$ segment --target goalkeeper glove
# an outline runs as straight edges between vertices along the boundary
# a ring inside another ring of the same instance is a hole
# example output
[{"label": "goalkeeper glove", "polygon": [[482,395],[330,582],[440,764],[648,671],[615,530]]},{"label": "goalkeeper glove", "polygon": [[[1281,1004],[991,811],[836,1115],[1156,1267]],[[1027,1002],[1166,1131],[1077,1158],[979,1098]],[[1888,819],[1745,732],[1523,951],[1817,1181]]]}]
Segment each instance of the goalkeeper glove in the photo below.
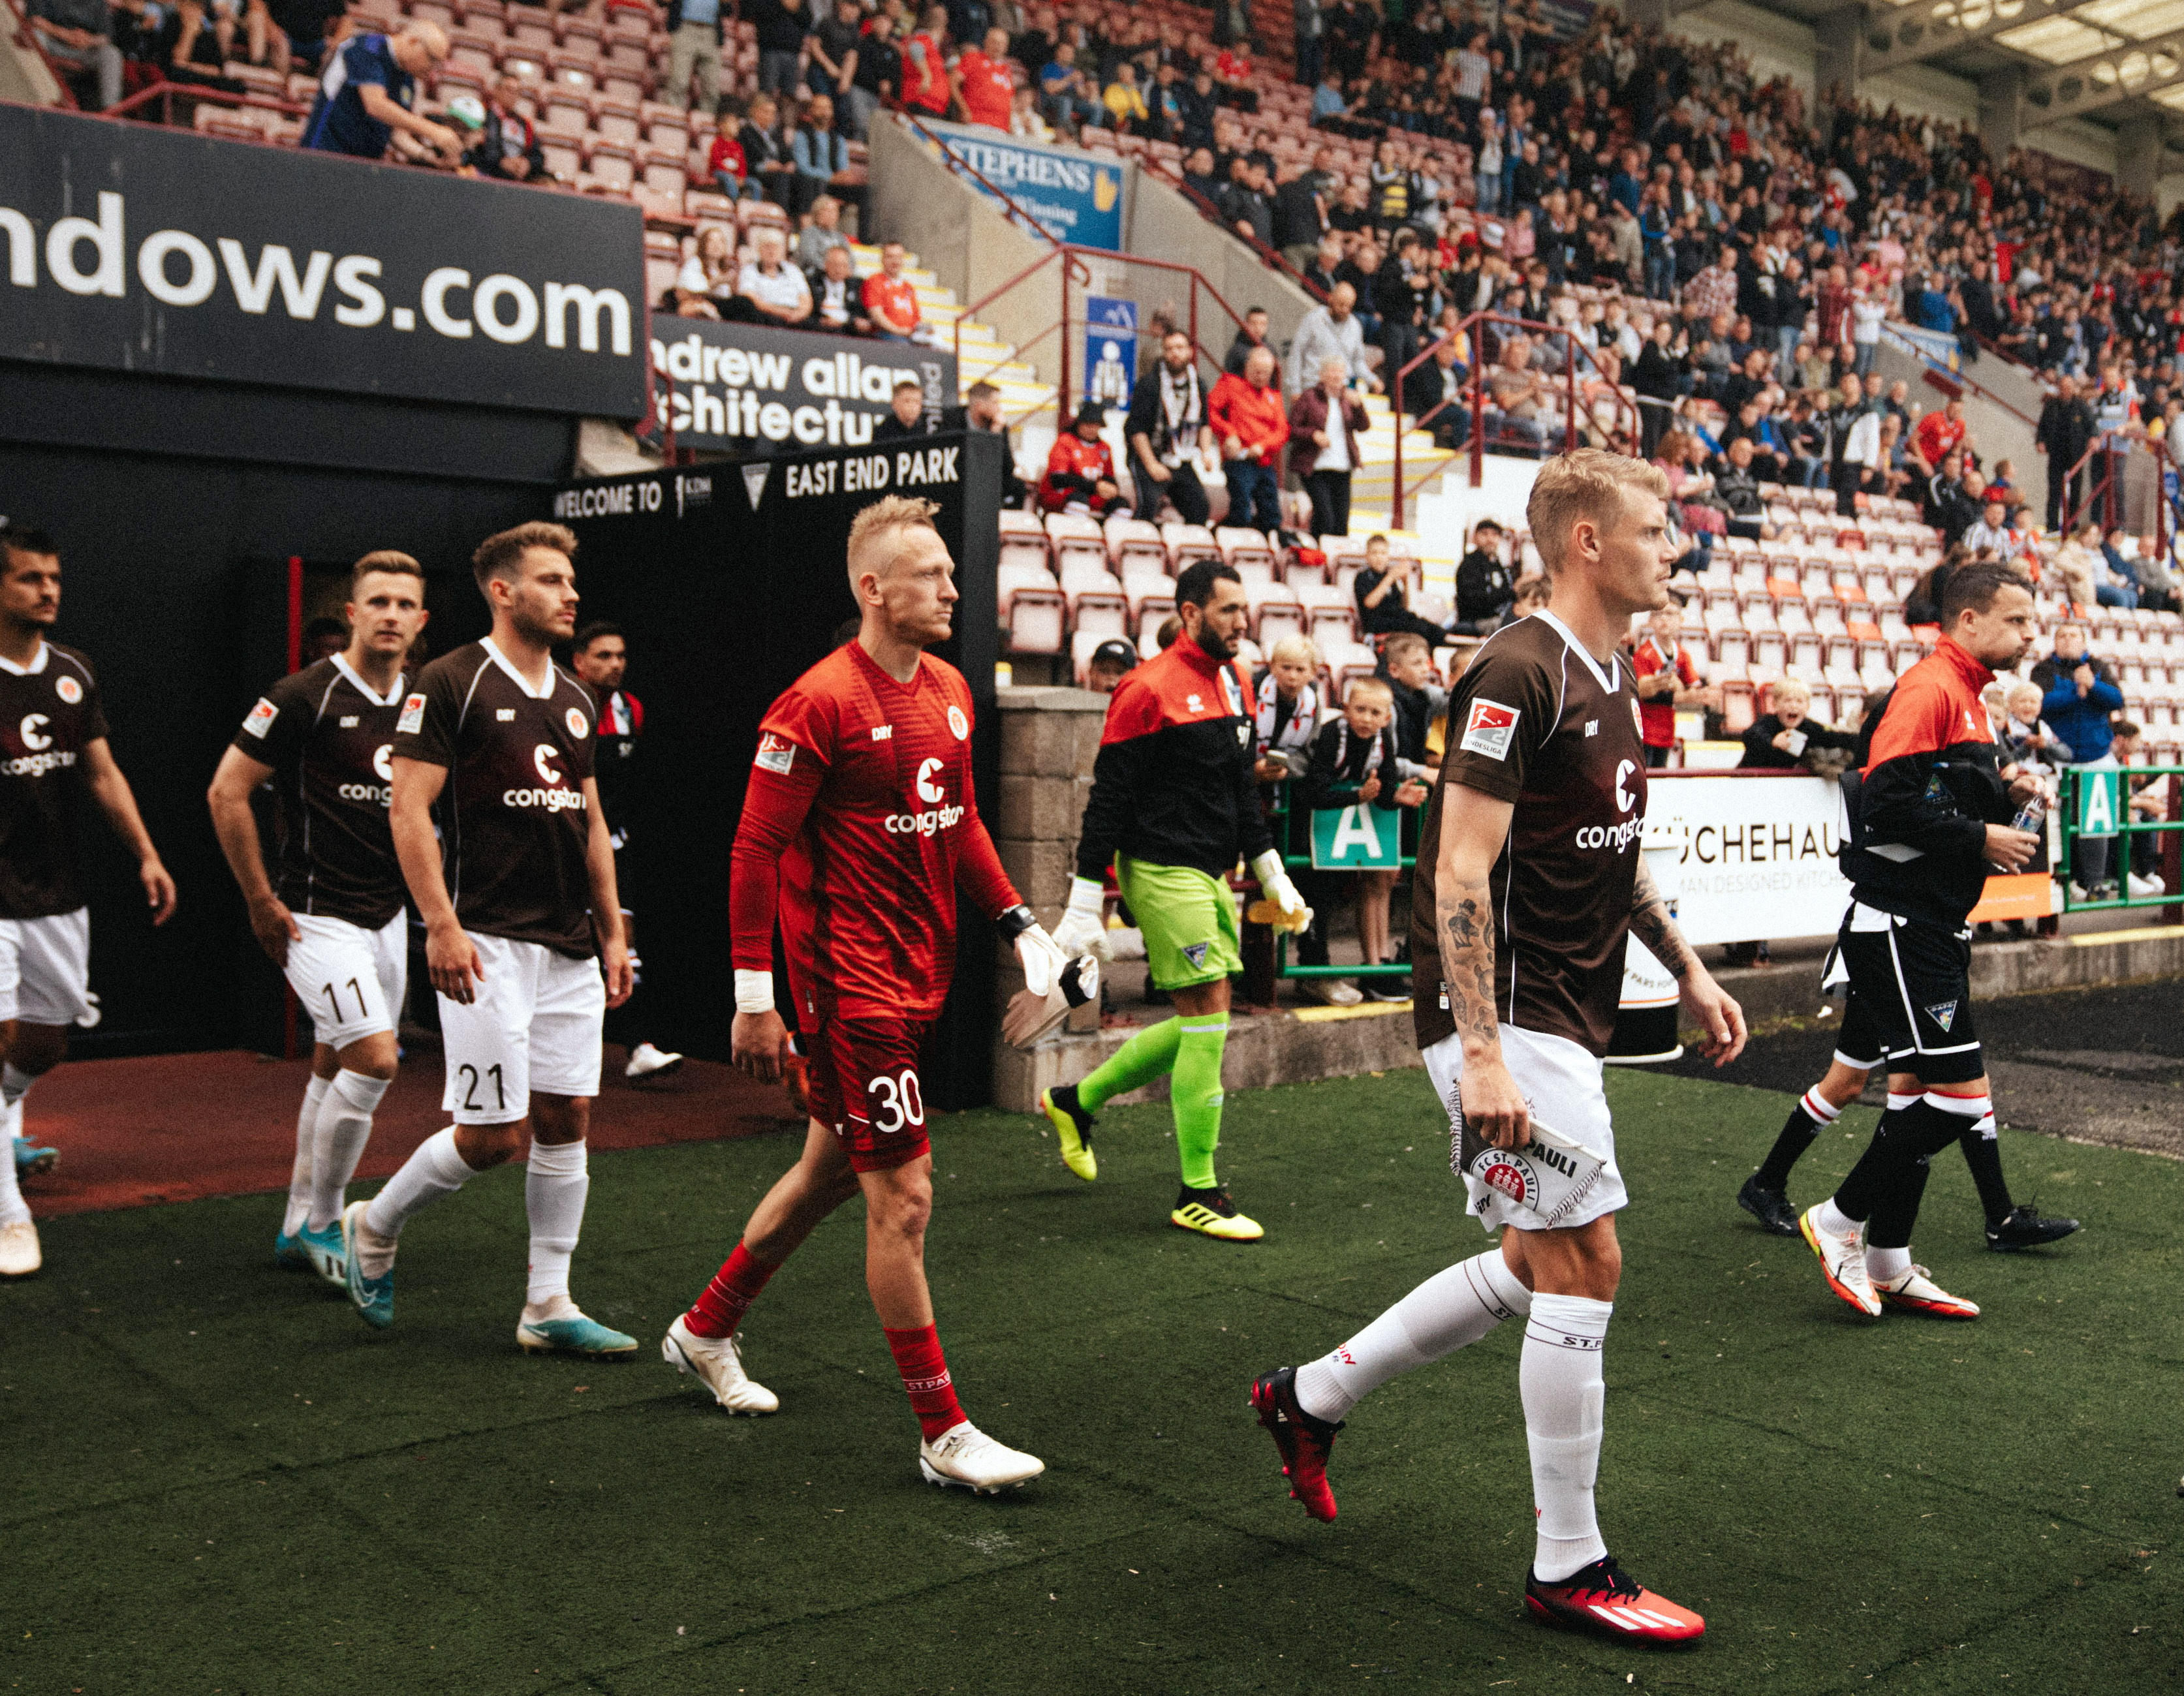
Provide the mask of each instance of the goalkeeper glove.
[{"label": "goalkeeper glove", "polygon": [[1106,959],[1109,948],[1104,916],[1104,889],[1100,881],[1073,876],[1067,907],[1050,940],[1064,956],[1072,958],[1089,952]]},{"label": "goalkeeper glove", "polygon": [[1274,902],[1285,915],[1302,915],[1300,924],[1309,925],[1312,911],[1288,874],[1278,850],[1270,849],[1254,859],[1251,865],[1267,897]]},{"label": "goalkeeper glove", "polygon": [[1051,989],[1068,958],[1049,933],[1038,924],[1030,907],[1020,904],[1001,913],[995,921],[1003,938],[1013,943],[1025,978],[1027,989],[1043,999]]}]

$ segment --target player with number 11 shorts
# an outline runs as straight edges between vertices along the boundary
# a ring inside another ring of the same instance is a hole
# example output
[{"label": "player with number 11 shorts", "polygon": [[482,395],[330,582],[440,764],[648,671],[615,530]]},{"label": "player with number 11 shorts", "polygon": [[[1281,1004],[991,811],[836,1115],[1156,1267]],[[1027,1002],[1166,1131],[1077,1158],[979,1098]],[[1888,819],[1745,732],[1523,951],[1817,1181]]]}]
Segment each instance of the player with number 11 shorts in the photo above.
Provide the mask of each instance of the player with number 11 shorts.
[{"label": "player with number 11 shorts", "polygon": [[961,1410],[939,1343],[923,1267],[923,1232],[931,1208],[931,1154],[918,1065],[921,1042],[941,1009],[953,971],[958,886],[1015,945],[1029,989],[1045,995],[1065,960],[1012,887],[977,810],[972,776],[972,694],[958,670],[922,650],[949,637],[956,596],[950,554],[927,502],[890,496],[860,512],[848,537],[849,580],[862,617],[859,634],[808,670],[766,713],[733,854],[730,898],[737,1009],[731,1040],[737,1065],[761,1079],[778,1077],[789,1041],[772,984],[772,939],[778,916],[794,1013],[809,1059],[810,1122],[802,1158],[760,1203],[732,1255],[662,1343],[667,1363],[701,1381],[730,1413],[771,1414],[779,1401],[744,1371],[736,1328],[787,1256],[839,1204],[861,1191],[866,1201],[866,1284],[923,1435],[919,1465],[928,1482],[989,1492],[1028,1482],[1045,1465],[984,1435]]}]

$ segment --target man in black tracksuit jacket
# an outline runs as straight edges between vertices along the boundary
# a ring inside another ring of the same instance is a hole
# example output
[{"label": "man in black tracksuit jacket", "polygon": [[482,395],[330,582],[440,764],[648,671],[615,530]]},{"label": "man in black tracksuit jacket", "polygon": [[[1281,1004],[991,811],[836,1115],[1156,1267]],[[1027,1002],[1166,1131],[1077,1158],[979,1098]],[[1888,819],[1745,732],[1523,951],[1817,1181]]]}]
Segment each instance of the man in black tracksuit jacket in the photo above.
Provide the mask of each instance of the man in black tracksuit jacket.
[{"label": "man in black tracksuit jacket", "polygon": [[2031,584],[2014,567],[1988,562],[1958,568],[1944,592],[1939,646],[1898,681],[1871,741],[1864,771],[1843,785],[1852,828],[1838,858],[1852,886],[1852,903],[1837,943],[1854,994],[1875,1026],[1888,1064],[1890,1105],[1864,1154],[1833,1197],[1808,1211],[1798,1222],[1836,1296],[1871,1315],[1887,1304],[1942,1318],[1975,1319],[1977,1307],[1942,1290],[1910,1261],[1908,1247],[1932,1154],[1992,1120],[1988,1079],[1969,1004],[1969,915],[1981,898],[1990,868],[2015,871],[2031,860],[2040,838],[2008,821],[2038,786],[2030,776],[2006,783],[2000,773],[2001,749],[1981,695],[1997,670],[2013,666],[2031,646],[2035,626]]}]

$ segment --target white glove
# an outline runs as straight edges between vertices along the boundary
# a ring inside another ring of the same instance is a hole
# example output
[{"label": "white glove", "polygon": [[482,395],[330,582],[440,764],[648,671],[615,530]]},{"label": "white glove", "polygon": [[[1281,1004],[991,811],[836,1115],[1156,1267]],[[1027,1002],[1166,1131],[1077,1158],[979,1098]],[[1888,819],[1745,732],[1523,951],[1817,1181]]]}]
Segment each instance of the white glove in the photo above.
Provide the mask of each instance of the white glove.
[{"label": "white glove", "polygon": [[1060,972],[1068,959],[1044,928],[1034,924],[1015,938],[1015,948],[1025,979],[1027,990],[1044,998],[1053,987]]},{"label": "white glove", "polygon": [[1104,915],[1104,886],[1098,881],[1073,876],[1067,909],[1051,935],[1050,943],[1065,959],[1089,952],[1106,959],[1110,954]]},{"label": "white glove", "polygon": [[1286,915],[1305,915],[1307,924],[1311,910],[1286,871],[1279,850],[1270,849],[1251,861],[1251,868],[1267,897],[1275,902]]}]

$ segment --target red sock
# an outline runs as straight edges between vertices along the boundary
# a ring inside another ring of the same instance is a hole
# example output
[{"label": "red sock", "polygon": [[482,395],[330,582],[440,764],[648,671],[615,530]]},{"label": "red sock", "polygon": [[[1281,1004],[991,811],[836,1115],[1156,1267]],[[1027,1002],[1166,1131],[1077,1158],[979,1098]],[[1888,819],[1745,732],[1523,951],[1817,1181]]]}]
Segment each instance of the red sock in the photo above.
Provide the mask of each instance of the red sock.
[{"label": "red sock", "polygon": [[686,1326],[697,1336],[713,1339],[731,1336],[777,1267],[754,1258],[740,1243],[685,1316]]},{"label": "red sock", "polygon": [[932,1441],[967,1418],[957,1401],[935,1326],[913,1329],[883,1329],[925,1439]]}]

